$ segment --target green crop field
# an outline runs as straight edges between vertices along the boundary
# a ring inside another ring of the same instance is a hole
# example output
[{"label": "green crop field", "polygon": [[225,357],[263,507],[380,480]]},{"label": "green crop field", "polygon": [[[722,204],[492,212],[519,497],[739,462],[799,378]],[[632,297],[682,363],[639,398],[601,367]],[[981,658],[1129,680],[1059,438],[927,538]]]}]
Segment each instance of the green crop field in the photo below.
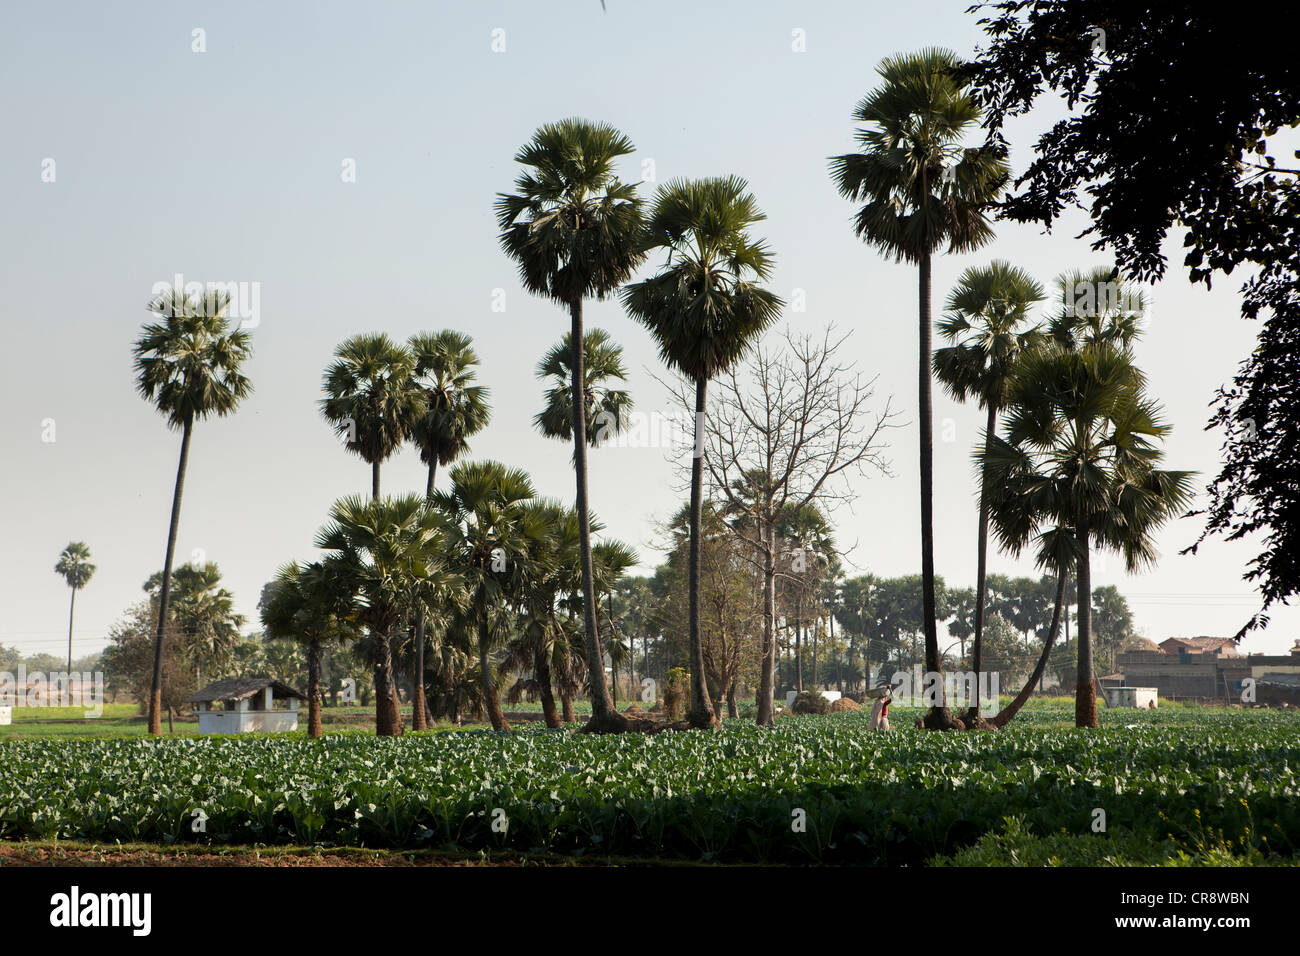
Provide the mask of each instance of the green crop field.
[{"label": "green crop field", "polygon": [[1001,732],[937,734],[911,730],[907,710],[899,711],[896,732],[872,734],[864,713],[782,718],[774,730],[761,731],[744,721],[728,721],[720,731],[595,737],[531,726],[504,736],[478,730],[379,738],[363,733],[332,734],[316,742],[299,735],[152,738],[15,737],[0,742],[0,838],[172,844],[333,846],[615,856],[640,859],[810,863],[1292,864],[1300,842],[1300,715],[1282,712],[1175,708],[1103,712],[1100,731],[1070,729],[1064,705],[1038,704]]}]

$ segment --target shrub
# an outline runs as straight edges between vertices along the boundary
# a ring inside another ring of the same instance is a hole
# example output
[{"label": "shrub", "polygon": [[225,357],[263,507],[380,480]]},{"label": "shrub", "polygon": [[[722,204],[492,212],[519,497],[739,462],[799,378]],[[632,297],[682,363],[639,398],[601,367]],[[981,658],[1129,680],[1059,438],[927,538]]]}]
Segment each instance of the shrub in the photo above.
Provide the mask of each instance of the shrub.
[{"label": "shrub", "polygon": [[803,691],[798,694],[792,706],[794,714],[826,714],[830,708],[830,702],[818,691]]}]

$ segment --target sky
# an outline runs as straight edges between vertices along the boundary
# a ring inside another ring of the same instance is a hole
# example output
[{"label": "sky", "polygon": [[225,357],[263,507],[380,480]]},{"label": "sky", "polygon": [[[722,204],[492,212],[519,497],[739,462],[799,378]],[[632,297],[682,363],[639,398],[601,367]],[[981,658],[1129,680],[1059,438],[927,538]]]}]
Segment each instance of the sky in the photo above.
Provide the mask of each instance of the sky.
[{"label": "sky", "polygon": [[[915,268],[887,260],[859,241],[827,171],[827,157],[854,149],[852,109],[876,84],[875,64],[889,54],[940,45],[970,56],[984,38],[966,3],[609,1],[431,3],[51,3],[0,7],[0,285],[3,490],[8,505],[0,561],[0,642],[26,653],[66,651],[68,589],[52,567],[68,541],[86,541],[99,570],[77,599],[74,657],[99,649],[163,559],[180,438],[135,390],[131,353],[156,282],[237,282],[259,298],[247,371],[255,390],[234,415],[195,426],[176,559],[216,561],[252,630],[260,588],[284,562],[314,558],[313,540],[335,498],[369,491],[369,466],[347,453],[320,416],[321,375],[338,343],[355,333],[381,331],[400,341],[416,331],[457,328],[473,336],[494,416],[469,453],[527,469],[542,495],[572,499],[569,449],[532,429],[545,386],[533,376],[537,358],[569,328],[564,310],[524,292],[498,242],[492,202],[517,176],[514,154],[540,124],[574,115],[609,122],[638,147],[619,169],[646,192],[674,177],[744,176],[768,218],[757,229],[777,255],[771,288],[793,303],[770,334],[850,330],[845,352],[876,385],[876,408],[891,398],[902,426],[889,433],[891,474],[854,478],[852,508],[834,517],[848,572],[893,576],[919,570]],[[1205,429],[1213,396],[1252,348],[1256,325],[1239,317],[1239,277],[1192,287],[1179,265],[1181,235],[1170,236],[1170,272],[1153,289],[1138,359],[1173,431],[1165,446],[1167,467],[1198,471],[1200,489],[1218,472],[1220,436]],[[1116,557],[1094,559],[1094,585],[1118,585],[1147,638],[1233,634],[1258,604],[1243,575],[1257,542],[1209,540],[1195,557],[1180,555],[1203,527],[1197,517],[1174,520],[1158,536],[1162,559],[1152,571],[1128,576]],[[678,467],[662,447],[611,447],[589,455],[592,506],[612,535],[637,547],[646,572],[659,560],[657,524],[680,506]],[[983,414],[935,390],[935,568],[952,587],[974,585],[977,512],[971,457]],[[972,254],[939,256],[933,268],[936,313],[964,268],[1006,258],[1048,285],[1060,271],[1110,263],[1077,237],[1088,219],[1076,211],[1052,230],[999,222],[995,241]],[[623,345],[635,407],[646,415],[674,413],[653,342],[614,302],[588,304],[586,319]],[[1014,170],[1028,164],[1036,134],[1064,114],[1049,102],[1008,128]],[[1283,607],[1245,649],[1281,653],[1300,635],[1300,610]],[[383,465],[384,492],[422,491],[425,468],[409,447]],[[991,572],[1037,574],[1029,561],[993,554]]]}]

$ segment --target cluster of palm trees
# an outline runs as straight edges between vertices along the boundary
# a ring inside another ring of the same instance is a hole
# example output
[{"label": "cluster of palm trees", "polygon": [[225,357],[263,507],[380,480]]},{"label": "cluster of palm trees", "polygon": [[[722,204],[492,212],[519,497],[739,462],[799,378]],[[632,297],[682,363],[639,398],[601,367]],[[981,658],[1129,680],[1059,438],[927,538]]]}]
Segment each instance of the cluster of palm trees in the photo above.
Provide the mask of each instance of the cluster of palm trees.
[{"label": "cluster of palm trees", "polygon": [[[1136,329],[1134,311],[1062,309],[1047,329],[1024,329],[1029,308],[1043,297],[1041,288],[1027,275],[1003,262],[966,272],[953,292],[941,333],[951,344],[932,354],[931,261],[944,244],[949,252],[971,252],[993,239],[990,214],[1010,175],[1003,146],[964,147],[963,139],[981,125],[981,108],[959,73],[960,59],[949,50],[931,49],[885,59],[877,69],[883,83],[855,109],[861,151],[831,159],[831,174],[844,197],[862,203],[854,219],[857,235],[886,255],[918,265],[919,344],[918,387],[921,489],[921,541],[927,671],[940,671],[934,596],[932,382],[934,371],[957,399],[975,398],[988,413],[985,440],[976,457],[981,476],[975,667],[980,668],[987,530],[990,520],[1001,545],[1014,554],[1033,543],[1040,566],[1059,576],[1058,609],[1069,570],[1077,568],[1080,616],[1076,724],[1097,726],[1095,688],[1091,675],[1089,554],[1097,547],[1119,550],[1131,570],[1153,560],[1152,534],[1160,524],[1184,510],[1191,497],[1191,475],[1159,469],[1158,440],[1169,431],[1146,394],[1130,348]],[[1113,288],[1112,269],[1063,278],[1062,290],[1073,290],[1080,281]],[[962,725],[943,705],[926,714],[926,726],[942,729]],[[1056,632],[1054,627],[1029,687],[1037,680]],[[1005,436],[996,435],[997,416],[1004,415]]]},{"label": "cluster of palm trees", "polygon": [[[779,315],[784,302],[762,284],[772,275],[773,254],[751,229],[765,218],[744,180],[733,176],[667,182],[648,203],[614,169],[635,147],[624,134],[605,124],[570,118],[540,127],[515,157],[522,168],[512,191],[496,197],[499,239],[526,289],[567,309],[571,330],[537,367],[550,387],[535,422],[543,433],[573,444],[574,507],[538,499],[526,474],[495,462],[455,463],[490,417],[486,388],[474,383],[477,361],[469,337],[454,331],[418,334],[401,345],[376,332],[342,342],[324,376],[323,416],[371,470],[371,495],[339,500],[316,543],[328,556],[305,566],[285,565],[265,618],[268,632],[315,642],[351,637],[375,668],[379,733],[402,732],[394,670],[394,641],[414,648],[414,727],[426,725],[426,652],[432,654],[440,710],[476,702],[504,730],[491,656],[506,633],[517,632],[506,654],[522,674],[512,691],[538,693],[554,719],[552,673],[567,708],[584,672],[592,709],[589,731],[620,731],[632,726],[615,708],[604,675],[599,597],[636,558],[618,541],[596,545],[587,476],[587,449],[623,427],[630,404],[619,347],[600,329],[584,330],[584,302],[614,297],[654,336],[663,363],[695,385],[696,438],[703,434],[710,380],[732,368]],[[935,254],[976,250],[992,239],[991,210],[1009,178],[1004,148],[963,145],[982,114],[949,50],[926,50],[881,62],[881,85],[857,106],[859,151],[831,159],[831,174],[843,195],[861,204],[854,219],[857,235],[887,255],[918,266],[918,384],[923,622],[927,670],[939,671],[933,536],[932,382],[935,374],[959,401],[974,397],[988,414],[982,449],[975,663],[980,663],[988,530],[1012,553],[1034,543],[1041,565],[1062,578],[1076,571],[1080,596],[1079,722],[1095,724],[1086,601],[1090,550],[1114,547],[1133,568],[1152,558],[1151,532],[1187,503],[1189,475],[1160,470],[1156,441],[1167,432],[1132,360],[1133,316],[1060,314],[1046,326],[1029,327],[1029,311],[1044,295],[1032,277],[1002,261],[963,274],[939,328],[948,345],[932,350],[931,265]],[[170,293],[150,304],[160,321],[148,326],[135,349],[139,389],[183,436],[162,580],[156,656],[160,657],[185,469],[194,422],[230,413],[252,387],[238,369],[250,351],[246,332],[228,327],[223,299]],[[690,727],[714,727],[718,719],[708,691],[700,622],[703,443],[696,441],[689,505]],[[424,494],[381,497],[381,465],[407,442],[416,446],[429,471]],[[943,705],[926,715],[930,728],[961,725]],[[630,281],[651,255],[664,259],[655,275]],[[437,467],[451,465],[450,490],[435,489]],[[463,686],[478,657],[477,702]],[[149,728],[158,733],[157,664]]]}]

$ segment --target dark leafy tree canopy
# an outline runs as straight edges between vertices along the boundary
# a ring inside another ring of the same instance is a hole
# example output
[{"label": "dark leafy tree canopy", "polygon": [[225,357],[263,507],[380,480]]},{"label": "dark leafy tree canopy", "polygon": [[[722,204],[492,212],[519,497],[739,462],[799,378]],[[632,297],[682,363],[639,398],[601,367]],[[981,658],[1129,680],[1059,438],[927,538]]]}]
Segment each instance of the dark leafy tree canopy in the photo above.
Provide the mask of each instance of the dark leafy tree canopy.
[{"label": "dark leafy tree canopy", "polygon": [[1268,141],[1280,130],[1300,124],[1300,65],[1291,50],[1273,50],[1255,20],[1233,5],[1199,4],[1174,7],[1158,2],[1012,0],[972,7],[992,42],[961,70],[985,106],[993,142],[999,145],[1005,120],[1028,112],[1045,93],[1061,95],[1071,113],[1038,139],[1035,158],[1002,205],[1002,214],[1014,220],[1052,225],[1068,206],[1087,205],[1095,249],[1111,249],[1124,273],[1143,282],[1163,275],[1162,241],[1176,223],[1187,229],[1185,263],[1194,281],[1208,281],[1215,270],[1229,272],[1239,263],[1293,258],[1300,221],[1300,197],[1290,156],[1279,162]]},{"label": "dark leafy tree canopy", "polygon": [[328,642],[357,639],[360,635],[356,625],[356,599],[345,567],[335,559],[299,565],[295,561],[281,567],[260,604],[260,614],[267,639]]}]

